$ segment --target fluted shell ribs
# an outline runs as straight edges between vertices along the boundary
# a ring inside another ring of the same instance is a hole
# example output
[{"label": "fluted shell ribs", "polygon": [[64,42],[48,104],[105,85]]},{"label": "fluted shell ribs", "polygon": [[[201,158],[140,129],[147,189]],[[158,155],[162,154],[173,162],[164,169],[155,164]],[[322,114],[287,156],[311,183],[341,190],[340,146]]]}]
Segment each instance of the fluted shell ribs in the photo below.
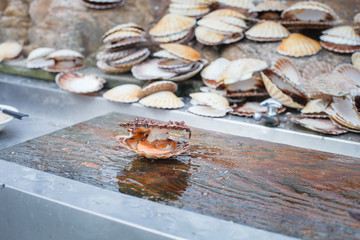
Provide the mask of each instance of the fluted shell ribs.
[{"label": "fluted shell ribs", "polygon": [[20,55],[21,52],[23,48],[23,46],[21,43],[14,41],[6,41],[8,42],[1,43],[0,46],[0,62],[2,62],[4,60],[9,60],[15,58]]},{"label": "fluted shell ribs", "polygon": [[103,88],[104,83],[106,82],[104,79],[93,74],[85,74],[74,72],[63,72],[65,73],[60,73],[56,75],[56,79],[55,79],[58,86],[67,91],[70,92],[78,94],[87,94],[92,93],[98,91]]},{"label": "fluted shell ribs", "polygon": [[141,119],[137,118],[132,121],[125,123],[120,123],[119,126],[126,128],[130,135],[126,136],[120,135],[116,137],[117,142],[123,147],[141,156],[152,159],[165,159],[176,156],[185,152],[189,147],[189,142],[185,139],[180,139],[174,138],[169,134],[173,131],[184,131],[188,133],[188,137],[190,140],[191,134],[190,128],[183,122],[168,121],[168,123],[164,123],[147,119]]},{"label": "fluted shell ribs", "polygon": [[143,88],[139,93],[138,96],[139,98],[143,98],[157,92],[165,91],[176,92],[177,90],[177,84],[173,82],[169,81],[156,81],[158,82],[154,82],[144,87]]},{"label": "fluted shell ribs", "polygon": [[150,54],[150,49],[143,47],[141,47],[143,42],[146,42],[146,34],[144,29],[140,25],[133,23],[129,22],[129,23],[120,24],[115,26],[107,31],[102,37],[102,41],[104,44],[105,50],[101,51],[96,55],[97,60],[97,67],[106,72],[115,74],[129,71],[134,66],[140,63],[145,60]]},{"label": "fluted shell ribs", "polygon": [[340,27],[336,27],[323,31],[322,34],[324,34],[320,36],[320,43],[322,47],[328,50],[341,53],[353,53],[359,51],[360,51],[360,34],[351,26],[338,26]]},{"label": "fluted shell ribs", "polygon": [[139,99],[139,95],[141,91],[141,87],[137,85],[133,84],[124,84],[119,86],[118,86],[111,89],[104,93],[103,96],[106,99],[110,101],[117,102],[126,103],[130,103],[137,102]]},{"label": "fluted shell ribs", "polygon": [[301,57],[314,55],[321,50],[321,46],[320,45],[317,41],[298,33],[292,33],[288,38],[284,39],[282,43],[277,47],[277,52],[282,55],[294,57]]},{"label": "fluted shell ribs", "polygon": [[212,45],[229,44],[241,40],[244,36],[243,31],[247,26],[244,20],[245,16],[237,11],[230,9],[220,9],[210,13],[206,15],[200,20],[196,23],[199,25],[195,30],[195,34],[197,41],[205,45]]},{"label": "fluted shell ribs", "polygon": [[251,40],[264,42],[267,41],[278,41],[288,37],[290,33],[288,30],[279,23],[271,21],[265,21],[257,24],[250,29],[245,33],[247,38]]},{"label": "fluted shell ribs", "polygon": [[161,91],[152,94],[143,98],[138,102],[146,107],[150,107],[164,109],[178,109],[183,107],[185,103],[172,92],[170,91]]}]

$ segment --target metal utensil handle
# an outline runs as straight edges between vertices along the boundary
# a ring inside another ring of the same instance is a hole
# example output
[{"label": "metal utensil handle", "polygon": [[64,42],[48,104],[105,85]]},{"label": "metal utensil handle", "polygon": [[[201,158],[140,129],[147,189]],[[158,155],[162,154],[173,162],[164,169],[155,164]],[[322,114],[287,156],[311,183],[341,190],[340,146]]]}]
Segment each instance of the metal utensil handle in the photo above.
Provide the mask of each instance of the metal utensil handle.
[{"label": "metal utensil handle", "polygon": [[24,117],[28,117],[29,115],[18,112],[13,111],[11,110],[0,108],[3,113],[11,116],[18,119],[22,119]]}]

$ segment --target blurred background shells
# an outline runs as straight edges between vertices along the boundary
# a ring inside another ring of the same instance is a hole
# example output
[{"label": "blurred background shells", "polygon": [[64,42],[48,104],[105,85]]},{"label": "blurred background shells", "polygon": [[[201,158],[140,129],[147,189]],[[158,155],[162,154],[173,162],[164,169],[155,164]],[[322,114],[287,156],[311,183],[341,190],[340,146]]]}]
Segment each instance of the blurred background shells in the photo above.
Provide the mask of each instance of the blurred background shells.
[{"label": "blurred background shells", "polygon": [[74,50],[68,49],[60,49],[62,50],[58,50],[51,53],[44,58],[47,60],[52,60],[54,64],[52,65],[47,66],[44,68],[46,71],[53,72],[60,72],[75,71],[85,67],[84,62],[84,57],[81,53]]},{"label": "blurred background shells", "polygon": [[0,44],[0,62],[4,60],[8,60],[13,59],[20,55],[22,51],[23,47],[23,44],[19,42],[15,41],[7,41]]},{"label": "blurred background shells", "polygon": [[64,72],[56,75],[56,79],[55,80],[58,86],[63,89],[69,92],[79,94],[87,94],[96,92],[102,89],[106,82],[107,81],[102,78],[93,74],[84,74],[76,72]]},{"label": "blurred background shells", "polygon": [[321,33],[324,34],[320,36],[320,43],[322,47],[326,49],[334,52],[343,53],[352,53],[356,52],[360,50],[360,34],[351,26],[346,25],[344,26],[340,26],[329,29],[326,30]]},{"label": "blurred background shells", "polygon": [[125,0],[82,0],[82,4],[85,6],[89,8],[96,9],[107,9],[121,6],[124,4]]},{"label": "blurred background shells", "polygon": [[97,67],[106,72],[115,74],[130,71],[133,66],[140,63],[146,59],[150,54],[150,50],[141,44],[147,41],[146,37],[146,33],[144,29],[139,25],[134,23],[126,23],[124,24],[120,24],[112,28],[105,33],[102,37],[102,41],[104,44],[104,50],[100,51],[96,56],[97,60]]},{"label": "blurred background shells", "polygon": [[39,68],[43,68],[49,66],[56,64],[55,63],[53,59],[46,59],[47,56],[52,53],[56,51],[54,48],[41,47],[35,49],[30,52],[27,58],[27,68],[35,68],[33,69]]}]

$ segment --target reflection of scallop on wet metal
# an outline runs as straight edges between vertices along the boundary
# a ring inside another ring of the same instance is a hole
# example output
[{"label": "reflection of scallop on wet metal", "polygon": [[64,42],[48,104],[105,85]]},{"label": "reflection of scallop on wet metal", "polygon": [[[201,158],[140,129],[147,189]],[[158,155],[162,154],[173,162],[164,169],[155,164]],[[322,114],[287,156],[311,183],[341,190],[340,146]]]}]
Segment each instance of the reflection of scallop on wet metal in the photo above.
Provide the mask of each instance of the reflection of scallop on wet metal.
[{"label": "reflection of scallop on wet metal", "polygon": [[176,139],[169,135],[169,132],[178,130],[189,132],[189,139],[191,136],[191,132],[189,127],[183,122],[170,121],[166,123],[144,119],[137,118],[132,121],[125,123],[121,123],[120,126],[126,128],[130,135],[128,136],[116,136],[117,140],[122,146],[139,155],[147,158],[158,159],[163,159],[173,157],[185,152],[189,146],[189,141],[182,139]]}]

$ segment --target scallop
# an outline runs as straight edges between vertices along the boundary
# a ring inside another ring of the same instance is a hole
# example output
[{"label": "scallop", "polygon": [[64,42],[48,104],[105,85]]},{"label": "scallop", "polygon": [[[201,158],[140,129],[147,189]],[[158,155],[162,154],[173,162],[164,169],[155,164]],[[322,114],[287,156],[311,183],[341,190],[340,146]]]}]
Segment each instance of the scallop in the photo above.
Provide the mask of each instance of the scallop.
[{"label": "scallop", "polygon": [[140,99],[139,98],[138,96],[141,91],[141,87],[137,85],[133,84],[125,84],[118,86],[111,89],[104,93],[103,96],[106,99],[110,101],[125,103],[131,103],[136,102]]},{"label": "scallop", "polygon": [[78,94],[85,94],[92,93],[98,91],[103,88],[104,84],[106,81],[104,79],[93,74],[85,74],[74,72],[67,72],[65,73],[60,73],[56,75],[56,79],[55,80],[59,87],[69,92],[75,93]]},{"label": "scallop", "polygon": [[142,48],[131,54],[127,56],[117,60],[111,62],[111,65],[115,67],[125,68],[126,67],[131,67],[142,62],[143,61],[150,55],[150,50],[147,48]]},{"label": "scallop", "polygon": [[354,80],[354,81],[358,88],[359,86],[360,88],[360,70],[352,65],[351,64],[347,64],[343,63],[344,64],[339,64],[334,70],[335,73],[339,73],[344,75]]},{"label": "scallop", "polygon": [[218,19],[208,18],[203,18],[196,23],[200,26],[201,26],[205,27],[214,31],[222,34],[226,34],[239,33],[243,31],[243,28],[224,22]]},{"label": "scallop", "polygon": [[290,81],[297,86],[300,86],[301,82],[301,76],[299,71],[295,66],[293,63],[293,62],[286,58],[280,58],[274,62],[273,67],[274,70],[279,72],[284,76]]},{"label": "scallop", "polygon": [[194,67],[191,71],[184,73],[176,75],[168,79],[168,80],[175,81],[182,81],[190,78],[194,76],[200,72],[207,63],[207,60],[203,59],[197,62],[196,63]]},{"label": "scallop", "polygon": [[257,112],[265,114],[267,111],[267,107],[263,106],[261,106],[259,102],[252,102],[248,101],[246,102],[235,104],[232,106],[231,106],[233,110],[230,113],[234,115],[242,116],[247,117],[251,117]]},{"label": "scallop", "polygon": [[311,83],[313,87],[322,93],[326,95],[332,96],[336,96],[338,97],[347,95],[351,92],[350,91],[356,88],[356,84],[354,80],[352,78],[348,77],[347,76],[340,73],[325,73],[319,75],[313,79]]},{"label": "scallop", "polygon": [[351,58],[352,62],[352,63],[356,68],[360,69],[360,52],[355,52],[352,56]]},{"label": "scallop", "polygon": [[223,43],[224,41],[228,36],[228,35],[215,32],[210,29],[206,27],[205,27],[200,26],[195,29],[195,36],[197,41],[205,45],[219,45]]},{"label": "scallop", "polygon": [[188,108],[187,111],[193,114],[206,117],[223,117],[227,114],[228,110],[226,109],[219,109],[208,106],[192,106]]},{"label": "scallop", "polygon": [[165,91],[176,92],[177,90],[177,84],[170,81],[159,81],[152,83],[144,87],[138,95],[139,98],[143,98],[157,92]]},{"label": "scallop", "polygon": [[127,72],[131,70],[131,66],[125,67],[115,67],[110,65],[107,61],[99,60],[96,64],[98,68],[108,73],[114,74]]},{"label": "scallop", "polygon": [[286,28],[279,23],[271,21],[265,21],[257,24],[253,27],[247,31],[245,33],[247,38],[256,41],[276,41],[281,40],[288,37],[290,33]]},{"label": "scallop", "polygon": [[169,52],[170,54],[174,55],[179,58],[186,61],[197,61],[201,59],[201,57],[199,53],[194,49],[188,46],[181,44],[172,43],[168,44],[161,44],[160,47],[165,50]]},{"label": "scallop", "polygon": [[284,10],[288,8],[288,6],[284,4],[279,1],[273,0],[266,0],[268,1],[261,2],[257,5],[249,10],[250,13],[255,13],[272,12],[281,12]]},{"label": "scallop", "polygon": [[55,72],[74,71],[80,69],[84,67],[83,60],[84,60],[84,56],[80,53],[76,51],[68,49],[62,49],[54,52],[50,54],[45,58],[48,60],[54,60],[56,64],[49,66],[45,67],[45,70],[51,72]]},{"label": "scallop", "polygon": [[128,23],[120,24],[119,24],[112,28],[107,31],[102,37],[102,39],[106,38],[108,36],[113,33],[124,30],[128,30],[130,29],[135,32],[143,33],[146,31],[141,26],[135,23],[129,22]]},{"label": "scallop", "polygon": [[[359,45],[360,43],[360,34],[356,32],[352,26],[344,25],[346,26],[340,26],[329,29],[326,30],[321,33],[326,36],[331,36],[340,37],[349,41],[348,45]],[[338,44],[346,44],[348,43],[341,42]],[[331,42],[334,43],[339,43],[337,42]]]},{"label": "scallop", "polygon": [[150,107],[164,109],[175,109],[182,108],[184,105],[183,101],[179,98],[172,92],[168,91],[162,91],[155,93],[143,98],[138,102],[146,107]]},{"label": "scallop", "polygon": [[159,58],[174,59],[182,59],[178,57],[165,50],[161,50],[159,51],[158,51],[154,53],[153,52],[153,56]]},{"label": "scallop", "polygon": [[179,32],[171,35],[165,36],[156,37],[152,37],[152,40],[156,42],[157,43],[170,43],[177,42],[184,39],[185,38],[190,34],[190,32],[186,30],[186,31]]},{"label": "scallop", "polygon": [[235,10],[227,8],[223,8],[225,9],[219,9],[211,12],[203,17],[204,18],[214,18],[216,19],[220,17],[220,18],[225,17],[231,17],[235,18],[246,19],[246,16],[242,14]]},{"label": "scallop", "polygon": [[189,5],[182,3],[170,3],[169,8],[169,13],[171,13],[186,16],[198,18],[210,12],[210,8],[209,5],[205,4],[189,4]]},{"label": "scallop", "polygon": [[108,9],[121,6],[124,4],[124,0],[82,0],[82,4],[87,7],[89,8],[98,9]]},{"label": "scallop", "polygon": [[330,101],[329,100],[321,99],[316,99],[309,101],[301,111],[301,115],[309,117],[324,118],[328,118],[328,116],[325,111],[325,110],[328,105]]},{"label": "scallop", "polygon": [[166,36],[177,33],[190,29],[196,24],[196,19],[191,17],[183,16],[175,14],[168,14],[164,16],[163,16],[159,22],[152,28],[150,29],[149,33],[151,36],[155,36],[159,37],[162,36]]},{"label": "scallop", "polygon": [[177,75],[174,73],[162,70],[158,67],[158,63],[164,60],[162,59],[149,59],[137,65],[132,67],[131,71],[133,75],[136,79],[143,80],[165,79],[168,79]]},{"label": "scallop", "polygon": [[28,56],[27,58],[27,62],[26,67],[29,68],[35,68],[33,69],[39,68],[43,68],[49,66],[51,66],[55,64],[55,61],[52,59],[48,59],[50,60],[45,59],[48,55],[55,51],[55,49],[53,48],[49,48],[43,47],[45,48],[37,48],[31,51]]},{"label": "scallop", "polygon": [[199,92],[195,93],[191,93],[190,95],[191,99],[190,103],[194,105],[202,105],[209,106],[216,109],[230,110],[229,105],[229,103],[226,98],[214,93]]},{"label": "scallop", "polygon": [[292,33],[288,38],[284,39],[282,43],[277,47],[277,51],[278,53],[286,56],[297,57],[301,57],[314,55],[321,50],[321,48],[320,44],[316,41],[301,34],[297,33]]},{"label": "scallop", "polygon": [[219,58],[212,62],[206,67],[201,71],[201,76],[203,81],[205,85],[209,87],[214,88],[218,87],[223,82],[220,77],[223,72],[231,62],[228,59],[224,58]]},{"label": "scallop", "polygon": [[23,46],[21,43],[14,41],[6,41],[8,42],[1,43],[0,46],[0,62],[4,60],[9,60],[17,57],[21,52],[23,48]]},{"label": "scallop", "polygon": [[249,9],[254,7],[254,4],[252,0],[218,0],[216,1],[227,6],[239,8],[244,9]]},{"label": "scallop", "polygon": [[110,61],[112,61],[120,59],[126,57],[135,52],[136,52],[136,48],[128,48],[130,49],[126,49],[114,52],[102,51],[97,54],[96,57],[97,60]]}]

